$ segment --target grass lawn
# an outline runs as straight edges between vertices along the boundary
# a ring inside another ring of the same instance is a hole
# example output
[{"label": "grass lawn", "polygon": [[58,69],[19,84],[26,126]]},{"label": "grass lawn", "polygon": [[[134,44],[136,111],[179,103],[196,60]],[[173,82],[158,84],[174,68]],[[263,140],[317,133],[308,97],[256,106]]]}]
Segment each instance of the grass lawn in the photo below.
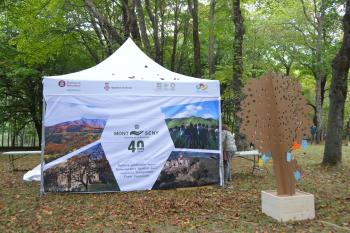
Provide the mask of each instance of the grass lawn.
[{"label": "grass lawn", "polygon": [[[1,156],[0,161],[0,232],[350,232],[350,147],[343,147],[343,165],[339,168],[325,168],[320,165],[323,153],[323,146],[310,146],[307,150],[297,152],[298,163],[303,167],[304,175],[297,188],[315,195],[316,219],[297,222],[279,223],[261,213],[260,196],[260,190],[275,189],[275,179],[272,168],[272,161],[268,162],[267,167],[268,173],[261,177],[253,176],[251,172],[251,162],[239,158],[234,160],[234,180],[224,188],[218,187],[209,187],[160,191],[149,191],[122,193],[96,194],[49,194],[39,199],[39,183],[29,183],[22,181],[23,172],[8,172],[7,157]],[[17,161],[17,167],[30,169],[39,163],[39,157],[34,157]]]}]

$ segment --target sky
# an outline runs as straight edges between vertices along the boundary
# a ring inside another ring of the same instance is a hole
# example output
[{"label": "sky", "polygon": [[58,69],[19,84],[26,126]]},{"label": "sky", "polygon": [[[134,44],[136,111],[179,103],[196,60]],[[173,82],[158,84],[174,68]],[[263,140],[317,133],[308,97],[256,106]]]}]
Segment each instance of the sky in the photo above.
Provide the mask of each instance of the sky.
[{"label": "sky", "polygon": [[[100,106],[88,105],[76,103],[67,103],[58,101],[54,101],[47,105],[45,120],[45,126],[51,126],[60,123],[69,121],[80,120],[81,118],[94,119],[102,119],[106,120],[111,116],[126,117],[123,115],[133,114],[138,110],[135,108],[124,109],[124,111],[120,111],[120,108],[109,108],[104,105]],[[218,120],[219,118],[219,102],[215,100],[216,101],[207,101],[191,103],[166,107],[162,107],[160,110],[165,116],[165,118],[185,118],[193,116],[204,118],[206,119],[211,118]],[[157,110],[158,114],[160,113],[158,108]],[[174,104],[177,102],[171,102]]]},{"label": "sky", "polygon": [[108,114],[102,109],[95,106],[81,104],[69,103],[58,103],[60,104],[50,106],[51,108],[46,109],[45,126],[51,126],[60,123],[70,121],[80,120],[81,118],[94,119],[106,119],[108,118]]},{"label": "sky", "polygon": [[162,112],[165,114],[165,118],[187,118],[193,116],[199,117],[207,119],[208,118],[218,119],[219,118],[218,101],[204,101],[206,102],[201,102],[188,104],[171,106],[162,108]]}]

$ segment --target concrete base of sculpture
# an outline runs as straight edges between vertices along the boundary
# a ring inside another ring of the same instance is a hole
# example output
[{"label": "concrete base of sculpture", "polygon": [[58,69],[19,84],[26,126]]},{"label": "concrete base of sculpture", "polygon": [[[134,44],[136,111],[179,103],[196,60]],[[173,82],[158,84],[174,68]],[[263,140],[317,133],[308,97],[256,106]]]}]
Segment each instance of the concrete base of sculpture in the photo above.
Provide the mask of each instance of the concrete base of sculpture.
[{"label": "concrete base of sculpture", "polygon": [[316,218],[315,217],[314,195],[296,190],[296,194],[292,196],[278,196],[276,190],[269,190],[267,191],[261,191],[262,212],[275,219],[284,222],[292,220],[303,220]]}]

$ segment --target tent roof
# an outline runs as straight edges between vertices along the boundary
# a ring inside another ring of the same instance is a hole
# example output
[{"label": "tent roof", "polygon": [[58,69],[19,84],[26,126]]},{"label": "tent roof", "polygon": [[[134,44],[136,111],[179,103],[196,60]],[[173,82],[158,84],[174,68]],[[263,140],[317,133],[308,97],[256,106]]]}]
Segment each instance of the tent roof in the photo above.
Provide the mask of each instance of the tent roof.
[{"label": "tent roof", "polygon": [[199,79],[179,74],[168,70],[155,62],[141,51],[135,43],[129,38],[120,48],[104,61],[97,65],[88,69],[69,74],[54,76],[44,77],[43,81],[44,87],[44,96],[55,95],[116,95],[167,96],[189,96],[212,97],[220,97],[220,85],[218,80]]},{"label": "tent roof", "polygon": [[[139,80],[144,80],[155,81],[162,80],[174,82],[178,81],[183,82],[194,82],[205,81],[200,79],[187,76],[173,72],[165,68],[158,64],[150,58],[135,44],[130,37],[119,49],[106,59],[97,65],[88,69],[73,73],[62,75],[45,77],[45,79],[60,79],[94,81],[106,81]],[[204,80],[207,82],[212,80]]]}]

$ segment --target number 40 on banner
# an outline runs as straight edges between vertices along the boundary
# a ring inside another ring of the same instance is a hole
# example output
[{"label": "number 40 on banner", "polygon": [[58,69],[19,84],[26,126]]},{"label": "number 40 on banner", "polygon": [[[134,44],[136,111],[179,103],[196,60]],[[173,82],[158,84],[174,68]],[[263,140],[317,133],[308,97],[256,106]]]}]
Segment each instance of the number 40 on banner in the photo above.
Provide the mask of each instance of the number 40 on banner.
[{"label": "number 40 on banner", "polygon": [[140,152],[144,151],[144,142],[141,140],[140,140],[136,142],[134,140],[132,141],[131,141],[128,147],[128,150],[131,150],[133,152],[137,151]]}]

